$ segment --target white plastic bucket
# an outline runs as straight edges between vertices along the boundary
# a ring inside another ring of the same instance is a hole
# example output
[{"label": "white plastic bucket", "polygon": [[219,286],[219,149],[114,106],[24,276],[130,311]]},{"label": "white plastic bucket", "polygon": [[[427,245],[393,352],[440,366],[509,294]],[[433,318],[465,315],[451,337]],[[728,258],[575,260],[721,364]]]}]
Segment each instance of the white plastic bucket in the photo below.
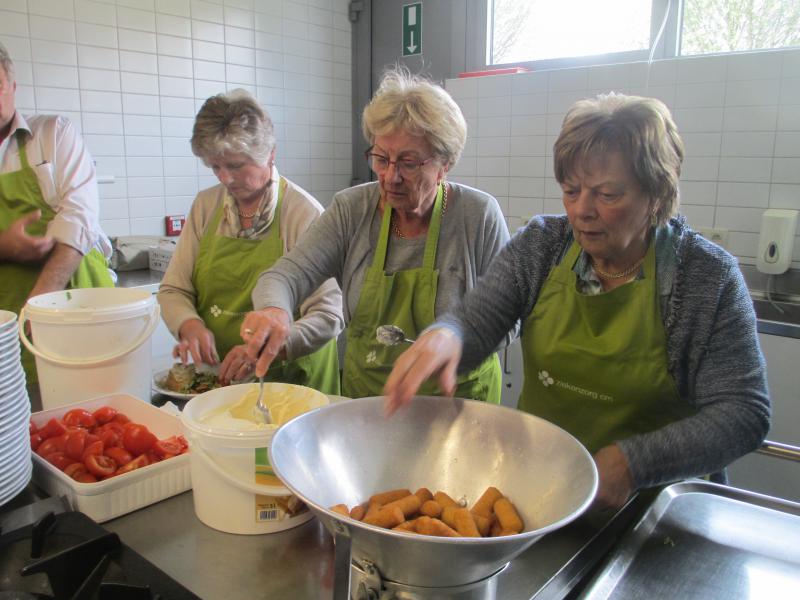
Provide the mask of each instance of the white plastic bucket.
[{"label": "white plastic bucket", "polygon": [[[29,299],[18,315],[21,342],[35,357],[43,409],[48,409],[111,393],[126,393],[149,402],[151,382],[151,350],[148,341],[159,321],[160,309],[151,292],[127,288],[87,288],[46,293]],[[31,340],[25,334],[25,321],[31,322]]]},{"label": "white plastic bucket", "polygon": [[[190,445],[190,464],[195,512],[200,521],[212,528],[228,533],[243,534],[263,534],[281,531],[306,523],[314,516],[275,476],[263,473],[272,473],[267,450],[276,428],[253,431],[238,431],[213,427],[201,422],[205,415],[219,407],[235,403],[257,384],[239,384],[216,389],[196,396],[185,405],[181,415],[184,431]],[[310,388],[278,383],[264,383],[266,395],[272,390],[298,388],[307,393]],[[323,393],[316,392],[321,398],[321,404],[329,402]],[[257,478],[274,482],[274,484],[256,483]]]}]

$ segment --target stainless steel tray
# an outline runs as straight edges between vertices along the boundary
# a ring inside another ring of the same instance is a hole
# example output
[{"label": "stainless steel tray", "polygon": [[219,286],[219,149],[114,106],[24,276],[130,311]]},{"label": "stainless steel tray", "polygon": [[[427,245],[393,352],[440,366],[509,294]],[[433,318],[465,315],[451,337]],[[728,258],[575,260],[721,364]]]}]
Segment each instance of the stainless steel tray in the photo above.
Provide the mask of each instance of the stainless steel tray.
[{"label": "stainless steel tray", "polygon": [[678,598],[685,600],[799,598],[800,594],[800,504],[699,480],[670,485],[662,491],[634,528],[622,539],[616,551],[590,583],[581,597],[591,600]]}]

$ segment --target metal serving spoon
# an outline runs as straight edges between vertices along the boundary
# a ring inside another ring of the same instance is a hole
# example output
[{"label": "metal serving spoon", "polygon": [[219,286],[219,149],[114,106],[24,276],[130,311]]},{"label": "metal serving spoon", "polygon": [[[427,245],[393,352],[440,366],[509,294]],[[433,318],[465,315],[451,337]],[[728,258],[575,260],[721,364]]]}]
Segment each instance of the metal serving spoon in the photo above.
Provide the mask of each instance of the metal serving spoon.
[{"label": "metal serving spoon", "polygon": [[[264,383],[263,376],[258,378],[259,382],[259,392],[256,403],[253,410],[253,413],[256,419],[260,420],[267,424],[271,424],[271,417],[269,409],[263,402],[264,390]],[[249,336],[250,336],[255,332],[251,329],[247,328],[243,332]]]},{"label": "metal serving spoon", "polygon": [[269,409],[263,402],[264,390],[264,379],[262,375],[259,379],[259,393],[254,409],[255,416],[266,424],[271,424],[271,417]]},{"label": "metal serving spoon", "polygon": [[381,325],[376,330],[376,339],[381,344],[389,346],[393,346],[404,342],[408,343],[412,343],[416,340],[406,338],[404,331],[400,327],[393,325]]}]

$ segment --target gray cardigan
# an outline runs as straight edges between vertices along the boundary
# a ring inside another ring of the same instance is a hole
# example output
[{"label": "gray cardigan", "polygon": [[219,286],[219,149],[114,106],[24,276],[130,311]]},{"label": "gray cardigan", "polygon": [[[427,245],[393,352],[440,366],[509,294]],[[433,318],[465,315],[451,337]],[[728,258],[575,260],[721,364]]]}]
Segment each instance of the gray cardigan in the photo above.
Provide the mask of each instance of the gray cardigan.
[{"label": "gray cardigan", "polygon": [[[316,221],[294,248],[261,274],[252,294],[254,308],[278,307],[290,312],[327,278],[334,277],[343,291],[343,311],[345,323],[349,323],[358,305],[365,275],[373,260],[381,224],[381,214],[378,210],[379,190],[377,181],[342,190],[336,194],[331,205]],[[448,204],[442,220],[436,259],[439,275],[435,306],[435,316],[443,315],[487,271],[492,259],[509,240],[507,225],[496,199],[484,192],[449,181]],[[426,236],[413,239],[390,238],[385,268],[389,273],[422,265]],[[515,331],[505,339],[510,342]]]},{"label": "gray cardigan", "polygon": [[[698,411],[693,415],[654,431],[617,441],[629,462],[637,489],[719,471],[737,458],[757,448],[769,430],[770,412],[765,362],[758,343],[755,314],[751,300],[735,258],[689,229],[682,217],[676,217],[656,233],[657,280],[667,341],[668,367],[681,397]],[[455,311],[443,316],[436,324],[448,326],[462,338],[465,346],[460,369],[470,369],[488,355],[518,319],[526,320],[552,267],[560,262],[574,238],[566,216],[538,216],[516,234],[496,258],[477,287],[467,295]]]}]

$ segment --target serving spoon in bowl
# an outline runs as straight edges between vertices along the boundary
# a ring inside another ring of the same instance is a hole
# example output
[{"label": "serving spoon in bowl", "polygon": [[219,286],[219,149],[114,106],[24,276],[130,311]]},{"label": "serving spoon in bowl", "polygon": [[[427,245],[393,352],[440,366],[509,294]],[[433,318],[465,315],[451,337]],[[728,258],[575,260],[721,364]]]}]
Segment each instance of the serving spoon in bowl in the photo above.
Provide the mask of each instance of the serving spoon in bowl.
[{"label": "serving spoon in bowl", "polygon": [[392,346],[402,343],[412,343],[416,340],[406,338],[405,332],[400,327],[393,325],[381,325],[376,330],[376,338],[379,343],[383,345]]}]

